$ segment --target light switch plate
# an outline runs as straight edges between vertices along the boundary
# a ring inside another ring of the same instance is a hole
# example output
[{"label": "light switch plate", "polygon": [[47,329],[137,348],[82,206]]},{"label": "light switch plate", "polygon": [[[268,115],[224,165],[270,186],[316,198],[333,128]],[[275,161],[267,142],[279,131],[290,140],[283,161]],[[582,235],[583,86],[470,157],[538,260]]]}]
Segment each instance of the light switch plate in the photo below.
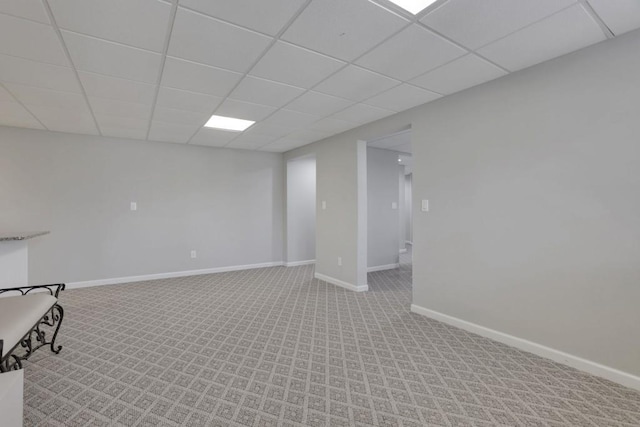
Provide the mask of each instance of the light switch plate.
[{"label": "light switch plate", "polygon": [[429,201],[427,200],[422,200],[421,205],[421,210],[424,212],[428,212],[429,210]]},{"label": "light switch plate", "polygon": [[321,205],[322,210],[326,210],[326,201],[323,201],[322,200]]},{"label": "light switch plate", "polygon": [[392,202],[392,206],[391,206],[393,210],[394,210],[398,209],[398,205],[397,202]]},{"label": "light switch plate", "polygon": [[130,205],[130,210],[133,211],[137,211],[137,203],[135,202],[131,202]]}]

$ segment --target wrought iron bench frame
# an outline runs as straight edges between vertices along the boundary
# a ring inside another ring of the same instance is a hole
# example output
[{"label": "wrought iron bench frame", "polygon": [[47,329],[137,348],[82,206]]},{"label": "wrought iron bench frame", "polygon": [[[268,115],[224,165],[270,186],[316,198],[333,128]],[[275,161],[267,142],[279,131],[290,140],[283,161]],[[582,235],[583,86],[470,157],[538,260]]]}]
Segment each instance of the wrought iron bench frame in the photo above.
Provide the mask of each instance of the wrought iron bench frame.
[{"label": "wrought iron bench frame", "polygon": [[[55,346],[55,341],[59,331],[64,315],[64,311],[57,301],[51,308],[46,311],[37,323],[30,328],[20,341],[13,346],[4,356],[0,356],[0,372],[5,372],[13,370],[18,370],[22,368],[22,361],[29,359],[34,352],[41,347],[49,345],[53,353],[58,354],[61,350],[63,346]],[[0,295],[11,292],[16,293],[23,296],[33,292],[47,291],[57,299],[60,291],[65,290],[65,284],[55,284],[28,286],[4,289],[0,289]],[[40,326],[55,327],[51,341],[47,341],[46,331],[42,330]],[[3,355],[3,340],[0,339],[0,355]],[[20,348],[25,350],[23,354],[18,354],[14,352]]]}]

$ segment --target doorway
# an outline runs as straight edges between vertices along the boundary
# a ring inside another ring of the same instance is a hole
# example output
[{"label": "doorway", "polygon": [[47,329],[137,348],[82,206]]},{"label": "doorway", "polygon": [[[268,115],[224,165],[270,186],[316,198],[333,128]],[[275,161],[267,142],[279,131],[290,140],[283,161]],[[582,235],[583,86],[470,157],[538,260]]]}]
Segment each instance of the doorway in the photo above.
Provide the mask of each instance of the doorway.
[{"label": "doorway", "polygon": [[292,159],[287,162],[287,178],[286,183],[287,187],[286,232],[285,265],[290,267],[315,263],[316,251],[316,159],[315,154]]}]

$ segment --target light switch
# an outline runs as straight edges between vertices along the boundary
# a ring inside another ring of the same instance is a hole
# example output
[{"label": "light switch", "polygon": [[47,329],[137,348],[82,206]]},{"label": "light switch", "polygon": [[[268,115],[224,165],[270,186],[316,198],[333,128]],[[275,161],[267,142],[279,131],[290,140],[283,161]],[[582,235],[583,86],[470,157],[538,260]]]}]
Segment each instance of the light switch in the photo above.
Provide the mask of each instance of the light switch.
[{"label": "light switch", "polygon": [[429,210],[429,201],[427,200],[422,200],[421,203],[421,210],[424,212],[428,212]]},{"label": "light switch", "polygon": [[394,210],[398,209],[398,205],[397,202],[392,202],[392,206],[391,206],[393,210]]},{"label": "light switch", "polygon": [[130,210],[133,211],[137,211],[137,203],[135,202],[131,202],[130,205]]},{"label": "light switch", "polygon": [[322,200],[321,205],[322,210],[326,210],[326,201],[323,201]]}]

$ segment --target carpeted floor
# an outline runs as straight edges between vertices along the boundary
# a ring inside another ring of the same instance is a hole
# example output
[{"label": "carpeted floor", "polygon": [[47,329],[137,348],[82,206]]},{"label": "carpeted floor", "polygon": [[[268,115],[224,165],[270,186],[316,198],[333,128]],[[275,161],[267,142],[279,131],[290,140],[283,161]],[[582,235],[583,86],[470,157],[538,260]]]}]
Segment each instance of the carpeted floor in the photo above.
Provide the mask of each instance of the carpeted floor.
[{"label": "carpeted floor", "polygon": [[60,300],[66,312],[59,342],[65,347],[57,357],[42,348],[25,367],[25,426],[94,426],[107,425],[148,426],[421,426],[432,425],[455,426],[640,426],[640,393],[409,312],[411,264],[405,255],[400,269],[369,274],[370,292],[355,293],[313,279],[313,266],[288,268],[280,267],[65,291]]}]

